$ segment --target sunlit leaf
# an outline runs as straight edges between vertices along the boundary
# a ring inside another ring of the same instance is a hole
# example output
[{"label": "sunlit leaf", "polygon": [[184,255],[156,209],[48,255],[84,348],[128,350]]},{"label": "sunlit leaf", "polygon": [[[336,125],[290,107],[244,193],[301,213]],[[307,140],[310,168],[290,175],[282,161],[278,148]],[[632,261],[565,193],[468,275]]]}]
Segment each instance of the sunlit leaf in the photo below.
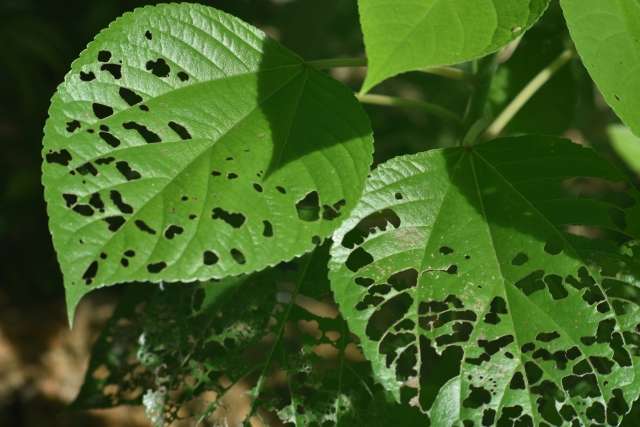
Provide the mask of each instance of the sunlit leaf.
[{"label": "sunlit leaf", "polygon": [[386,79],[403,72],[429,67],[459,63],[489,54],[506,45],[521,35],[538,19],[548,5],[549,0],[358,0],[369,69],[361,92],[368,92],[372,87]]},{"label": "sunlit leaf", "polygon": [[573,39],[587,69],[608,103],[635,135],[640,137],[640,64],[640,3],[636,0],[614,0],[610,1],[588,0],[560,0]]},{"label": "sunlit leaf", "polygon": [[607,133],[610,139],[612,145],[617,154],[625,161],[629,168],[638,173],[640,173],[640,138],[634,135],[629,128],[624,125],[618,124],[607,126]]},{"label": "sunlit leaf", "polygon": [[[626,249],[618,251],[613,241],[592,240],[564,232],[567,226],[586,226],[606,239],[607,233],[624,233],[636,238],[640,233],[640,195],[624,174],[595,152],[562,138],[535,136],[500,139],[472,147],[436,150],[389,161],[372,172],[363,197],[351,216],[335,234],[330,265],[332,289],[351,330],[362,340],[362,347],[384,387],[398,395],[411,389],[414,403],[431,416],[432,425],[573,425],[591,425],[594,421],[616,425],[640,393],[639,350],[640,301],[637,297],[638,259]],[[573,194],[571,189],[577,178],[613,183],[616,194]]]},{"label": "sunlit leaf", "polygon": [[368,119],[350,90],[306,63],[262,32],[232,16],[201,5],[175,4],[142,8],[124,15],[96,37],[81,55],[54,96],[45,130],[43,176],[53,238],[65,280],[70,318],[77,301],[92,288],[127,281],[170,281],[218,278],[258,270],[309,251],[336,228],[360,197],[371,161],[372,139]]}]

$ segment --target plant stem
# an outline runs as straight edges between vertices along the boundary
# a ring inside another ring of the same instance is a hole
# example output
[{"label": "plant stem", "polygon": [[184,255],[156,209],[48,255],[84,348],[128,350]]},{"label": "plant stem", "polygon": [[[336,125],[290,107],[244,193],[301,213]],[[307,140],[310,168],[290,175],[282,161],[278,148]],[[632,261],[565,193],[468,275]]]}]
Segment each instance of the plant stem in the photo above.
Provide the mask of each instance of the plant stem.
[{"label": "plant stem", "polygon": [[456,80],[462,81],[467,83],[473,86],[482,86],[484,83],[482,79],[478,76],[474,74],[452,67],[447,67],[441,66],[439,67],[431,67],[423,69],[417,70],[419,71],[445,77]]},{"label": "plant stem", "polygon": [[504,128],[508,123],[535,93],[561,68],[575,55],[575,46],[572,46],[564,51],[550,64],[536,75],[521,91],[500,114],[486,130],[482,138],[484,140],[494,139]]},{"label": "plant stem", "polygon": [[473,88],[465,114],[462,125],[464,134],[468,133],[475,123],[484,119],[484,113],[488,98],[492,79],[497,68],[497,59],[500,55],[502,51],[498,51],[479,59],[477,63],[477,70],[475,74],[478,78],[482,80],[484,84]]},{"label": "plant stem", "polygon": [[[453,67],[430,67],[424,69],[416,70],[418,71],[441,76],[456,80],[463,81],[472,85],[482,85],[482,79],[475,75]],[[307,61],[307,65],[311,65],[320,70],[333,68],[354,67],[358,67],[367,66],[368,62],[368,58],[337,58],[333,59],[330,59]]]},{"label": "plant stem", "polygon": [[321,60],[307,61],[307,65],[312,65],[316,68],[320,70],[325,69],[335,68],[350,67],[356,67],[367,66],[367,58],[337,58],[333,59],[327,59]]},{"label": "plant stem", "polygon": [[387,106],[401,107],[421,110],[432,114],[449,123],[459,133],[462,129],[462,120],[454,113],[445,108],[438,105],[426,102],[382,95],[368,94],[355,94],[359,101],[363,103],[373,104]]}]

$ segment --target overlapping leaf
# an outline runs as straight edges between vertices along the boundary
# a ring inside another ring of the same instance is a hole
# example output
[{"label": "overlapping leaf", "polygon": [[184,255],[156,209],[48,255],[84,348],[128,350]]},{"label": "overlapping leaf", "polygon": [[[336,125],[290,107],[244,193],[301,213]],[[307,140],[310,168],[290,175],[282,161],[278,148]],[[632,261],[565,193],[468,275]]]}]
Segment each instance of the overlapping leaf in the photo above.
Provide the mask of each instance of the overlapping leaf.
[{"label": "overlapping leaf", "polygon": [[609,1],[587,0],[560,0],[573,39],[587,69],[608,103],[635,135],[640,137],[640,64],[640,3],[636,0],[615,0]]},{"label": "overlapping leaf", "polygon": [[360,197],[371,161],[372,141],[368,119],[350,90],[304,62],[262,32],[235,18],[208,7],[186,4],[173,4],[139,9],[120,18],[98,36],[81,55],[54,96],[45,130],[43,176],[54,243],[65,279],[70,317],[79,298],[93,287],[134,280],[147,281],[208,279],[254,271],[304,253],[335,229]]},{"label": "overlapping leaf", "polygon": [[613,148],[616,152],[626,163],[631,170],[637,173],[640,173],[640,138],[634,135],[627,126],[620,124],[612,124],[607,127],[607,132]]},{"label": "overlapping leaf", "polygon": [[549,0],[358,0],[369,69],[361,92],[368,92],[372,87],[386,79],[403,72],[429,67],[459,63],[486,55],[506,45],[521,35],[538,19],[548,5]]},{"label": "overlapping leaf", "polygon": [[[236,415],[243,410],[236,408],[243,396],[250,396],[250,408],[243,424],[249,425],[250,417],[266,415],[258,409],[274,410],[282,421],[296,425],[325,425],[362,426],[383,425],[394,405],[393,400],[380,385],[374,385],[370,364],[363,361],[343,319],[339,317],[334,305],[318,302],[330,292],[327,276],[328,243],[311,254],[251,276],[195,285],[168,285],[154,294],[144,311],[137,315],[130,309],[130,316],[121,316],[117,323],[137,325],[140,330],[137,348],[139,362],[128,365],[129,369],[121,370],[122,356],[117,354],[127,336],[113,337],[107,328],[105,334],[112,337],[110,349],[96,347],[81,399],[74,405],[74,409],[95,407],[93,401],[82,396],[101,395],[105,387],[119,388],[124,395],[139,386],[131,381],[134,372],[151,372],[156,374],[156,385],[149,390],[146,385],[144,399],[150,416],[156,425],[167,425],[180,418],[218,418],[223,416],[225,402]],[[106,382],[96,380],[96,374],[112,371]]]},{"label": "overlapping leaf", "polygon": [[[591,150],[556,137],[529,136],[496,140],[473,147],[437,150],[392,160],[373,171],[360,204],[334,236],[330,276],[336,299],[353,332],[361,338],[363,351],[372,362],[374,371],[387,390],[413,394],[412,402],[430,415],[432,425],[591,425],[595,422],[616,425],[640,393],[639,358],[640,308],[636,289],[638,269],[628,250],[619,253],[614,245],[565,233],[565,227],[588,226],[603,238],[612,233],[640,234],[640,194],[621,172]],[[618,190],[617,194],[573,194],[570,190],[578,178],[597,180]]]}]

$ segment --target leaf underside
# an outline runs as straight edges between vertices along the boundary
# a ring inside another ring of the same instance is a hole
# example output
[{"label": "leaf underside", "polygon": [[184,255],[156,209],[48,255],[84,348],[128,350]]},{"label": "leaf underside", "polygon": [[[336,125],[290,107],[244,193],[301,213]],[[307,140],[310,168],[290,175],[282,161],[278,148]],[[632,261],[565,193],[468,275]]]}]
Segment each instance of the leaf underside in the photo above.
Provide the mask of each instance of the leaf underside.
[{"label": "leaf underside", "polygon": [[128,281],[170,281],[218,278],[258,270],[309,251],[338,226],[360,197],[372,158],[372,137],[368,119],[350,90],[303,61],[262,32],[231,16],[201,5],[173,4],[142,8],[124,15],[98,36],[79,57],[54,96],[45,129],[43,175],[54,243],[65,278],[70,317],[79,298],[92,288]]},{"label": "leaf underside", "polygon": [[[99,352],[94,351],[81,396],[73,405],[74,409],[96,408],[95,401],[84,396],[103,395],[102,390],[118,389],[120,396],[135,394],[137,401],[144,400],[150,418],[156,426],[167,426],[180,419],[209,419],[218,424],[223,417],[229,425],[250,425],[250,418],[258,416],[269,422],[269,412],[283,421],[298,426],[314,425],[369,426],[386,419],[394,405],[392,397],[379,385],[374,384],[370,363],[364,361],[335,305],[321,302],[330,291],[327,277],[328,243],[310,254],[244,278],[225,279],[218,283],[174,284],[149,294],[147,306],[140,310],[140,304],[128,303],[116,323],[138,329],[137,362],[123,365],[119,352],[122,347],[131,348],[129,335],[113,336],[113,327],[105,329],[99,342],[104,342],[107,336],[113,337],[108,347],[101,347]],[[155,373],[155,384],[148,387],[148,372]],[[113,400],[114,405],[123,402],[121,397]]]},{"label": "leaf underside", "polygon": [[[361,346],[380,382],[397,396],[407,397],[431,418],[432,425],[590,425],[594,422],[616,425],[640,393],[639,358],[640,308],[638,304],[638,253],[632,257],[618,250],[612,241],[591,240],[564,231],[580,225],[604,238],[612,233],[639,234],[639,194],[620,171],[591,150],[560,138],[537,136],[503,138],[468,149],[443,149],[394,159],[373,171],[359,205],[335,234],[330,265],[332,289],[351,330],[362,340]],[[570,193],[578,177],[602,183],[601,188],[615,188],[614,193],[590,194]]]},{"label": "leaf underside", "polygon": [[640,3],[635,0],[613,0],[609,1],[587,0],[560,0],[572,38],[586,68],[611,107],[636,136],[640,137],[640,54]]},{"label": "leaf underside", "polygon": [[361,92],[366,93],[374,86],[388,78],[403,72],[434,66],[456,64],[486,55],[506,45],[521,35],[541,16],[548,4],[547,0],[364,0],[358,0],[369,69]]}]

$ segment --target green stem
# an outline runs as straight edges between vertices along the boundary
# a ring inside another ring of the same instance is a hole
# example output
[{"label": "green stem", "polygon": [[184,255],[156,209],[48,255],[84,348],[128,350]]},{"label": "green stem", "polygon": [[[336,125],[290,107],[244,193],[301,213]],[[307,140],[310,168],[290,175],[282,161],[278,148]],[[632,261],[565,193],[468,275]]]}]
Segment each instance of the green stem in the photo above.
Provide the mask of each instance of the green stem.
[{"label": "green stem", "polygon": [[443,107],[431,103],[403,98],[371,94],[355,94],[359,101],[363,103],[373,104],[386,106],[401,107],[415,109],[425,111],[434,115],[445,121],[455,128],[458,133],[462,130],[462,120],[457,115]]},{"label": "green stem", "polygon": [[536,75],[521,91],[500,114],[486,130],[482,138],[484,140],[494,139],[503,130],[506,125],[534,94],[561,68],[575,55],[575,46],[572,46],[563,52],[550,64]]},{"label": "green stem", "polygon": [[497,59],[502,51],[497,51],[478,60],[476,76],[483,81],[484,85],[474,87],[472,91],[462,124],[464,134],[467,134],[479,120],[484,120],[485,116],[484,114],[489,94],[491,83],[497,67]]},{"label": "green stem", "polygon": [[474,74],[452,67],[447,67],[441,66],[439,67],[431,67],[423,69],[417,70],[419,71],[432,74],[437,75],[448,78],[465,82],[473,86],[482,86],[484,83],[482,79],[478,76]]},{"label": "green stem", "polygon": [[350,67],[356,67],[367,66],[367,58],[337,58],[333,59],[327,59],[321,60],[307,61],[307,65],[312,65],[316,68],[320,70],[325,69],[335,68]]},{"label": "green stem", "polygon": [[[482,85],[482,79],[475,75],[453,67],[430,67],[424,69],[416,70],[418,71],[441,76],[456,80],[463,81],[472,85]],[[305,62],[309,65],[311,65],[320,70],[333,68],[354,67],[368,66],[368,58],[336,58],[334,59],[328,59],[309,61]]]}]

